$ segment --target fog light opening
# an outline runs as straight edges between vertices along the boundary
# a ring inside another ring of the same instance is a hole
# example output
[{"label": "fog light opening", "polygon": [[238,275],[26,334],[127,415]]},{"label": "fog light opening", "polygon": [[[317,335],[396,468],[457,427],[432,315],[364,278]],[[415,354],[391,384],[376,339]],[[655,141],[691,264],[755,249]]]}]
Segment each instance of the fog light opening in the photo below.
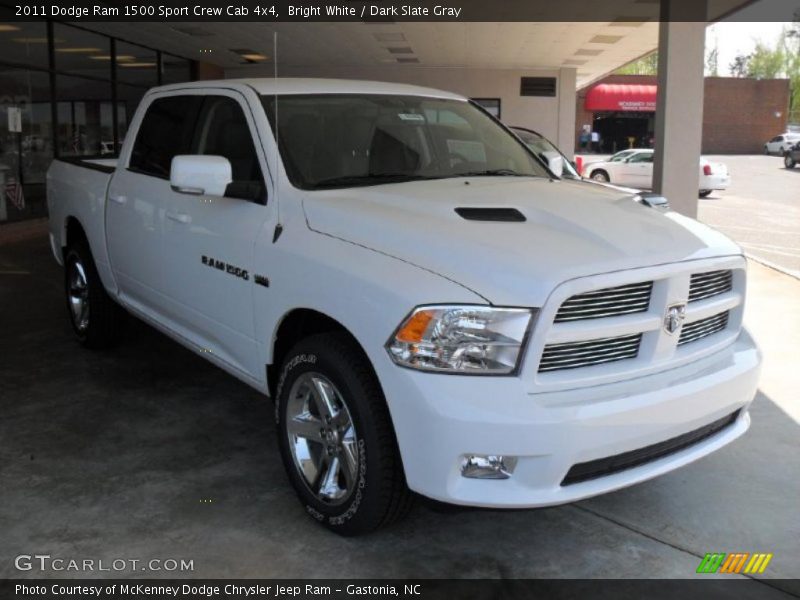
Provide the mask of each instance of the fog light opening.
[{"label": "fog light opening", "polygon": [[462,458],[461,473],[463,477],[481,479],[507,479],[511,477],[516,466],[517,461],[517,457],[510,456],[490,455],[467,455]]}]

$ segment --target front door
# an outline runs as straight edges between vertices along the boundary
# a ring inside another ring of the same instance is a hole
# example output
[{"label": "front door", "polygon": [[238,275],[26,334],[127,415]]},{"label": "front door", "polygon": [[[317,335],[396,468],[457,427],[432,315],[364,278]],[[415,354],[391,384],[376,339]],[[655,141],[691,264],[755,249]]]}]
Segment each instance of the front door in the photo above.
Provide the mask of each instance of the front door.
[{"label": "front door", "polygon": [[617,183],[641,189],[649,189],[652,187],[653,167],[653,152],[637,152],[631,156],[623,163],[619,167],[620,176]]},{"label": "front door", "polygon": [[205,95],[198,119],[190,154],[223,156],[231,162],[233,180],[223,196],[197,195],[172,192],[165,208],[163,260],[168,277],[165,286],[171,302],[171,318],[177,326],[198,335],[206,351],[238,370],[253,376],[260,376],[254,326],[253,295],[255,291],[254,248],[256,241],[271,221],[271,208],[266,205],[267,191],[265,181],[266,163],[262,147],[254,142],[254,122],[247,103],[236,91],[214,90],[213,95]]}]

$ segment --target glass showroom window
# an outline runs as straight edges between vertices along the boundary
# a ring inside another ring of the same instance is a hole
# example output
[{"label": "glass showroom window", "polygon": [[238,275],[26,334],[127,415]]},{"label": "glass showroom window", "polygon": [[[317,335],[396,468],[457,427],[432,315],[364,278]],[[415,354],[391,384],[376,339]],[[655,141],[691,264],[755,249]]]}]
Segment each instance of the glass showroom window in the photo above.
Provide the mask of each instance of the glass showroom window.
[{"label": "glass showroom window", "polygon": [[63,157],[78,156],[100,156],[106,153],[103,148],[113,147],[113,121],[111,87],[110,83],[74,77],[58,75],[56,81],[58,155]]},{"label": "glass showroom window", "polygon": [[42,21],[38,22],[9,22],[13,13],[7,7],[0,7],[0,57],[5,60],[45,69],[49,68],[49,60],[47,30],[46,23]]},{"label": "glass showroom window", "polygon": [[162,84],[169,84],[190,81],[192,77],[191,68],[191,61],[164,53],[162,53]]},{"label": "glass showroom window", "polygon": [[0,66],[0,222],[46,215],[44,186],[46,171],[53,156],[49,75],[44,72]]},{"label": "glass showroom window", "polygon": [[126,84],[139,86],[145,89],[158,85],[158,58],[155,50],[117,40],[116,46],[117,66],[117,82]]},{"label": "glass showroom window", "polygon": [[53,23],[55,70],[76,75],[111,80],[111,48],[110,39],[105,36],[58,23]]}]

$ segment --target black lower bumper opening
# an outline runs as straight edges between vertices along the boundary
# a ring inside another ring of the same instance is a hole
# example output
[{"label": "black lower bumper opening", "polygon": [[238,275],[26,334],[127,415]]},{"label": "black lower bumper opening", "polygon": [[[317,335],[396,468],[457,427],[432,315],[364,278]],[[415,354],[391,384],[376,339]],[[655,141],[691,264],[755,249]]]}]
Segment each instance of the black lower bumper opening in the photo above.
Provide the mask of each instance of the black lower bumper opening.
[{"label": "black lower bumper opening", "polygon": [[733,413],[696,430],[687,433],[646,447],[616,455],[573,465],[560,484],[563,486],[570,485],[613,474],[654,461],[685,449],[714,435],[733,424],[739,416],[740,409]]}]

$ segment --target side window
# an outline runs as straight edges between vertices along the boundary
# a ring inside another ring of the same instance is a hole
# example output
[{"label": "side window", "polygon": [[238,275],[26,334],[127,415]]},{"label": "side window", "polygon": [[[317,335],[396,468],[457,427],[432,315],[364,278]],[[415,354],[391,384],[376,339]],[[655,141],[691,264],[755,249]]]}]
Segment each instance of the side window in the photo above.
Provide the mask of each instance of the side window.
[{"label": "side window", "polygon": [[629,160],[630,163],[653,163],[653,153],[637,153],[632,156]]},{"label": "side window", "polygon": [[264,200],[267,191],[250,129],[241,106],[231,98],[223,96],[210,96],[205,99],[196,130],[193,153],[203,155],[215,155],[227,158],[231,163],[233,180],[226,189],[225,196],[260,202]]},{"label": "side window", "polygon": [[169,177],[172,158],[177,155],[190,153],[191,143],[196,116],[202,103],[202,96],[171,96],[153,101],[148,108],[140,126],[129,161],[129,168],[145,174],[167,178]]}]

